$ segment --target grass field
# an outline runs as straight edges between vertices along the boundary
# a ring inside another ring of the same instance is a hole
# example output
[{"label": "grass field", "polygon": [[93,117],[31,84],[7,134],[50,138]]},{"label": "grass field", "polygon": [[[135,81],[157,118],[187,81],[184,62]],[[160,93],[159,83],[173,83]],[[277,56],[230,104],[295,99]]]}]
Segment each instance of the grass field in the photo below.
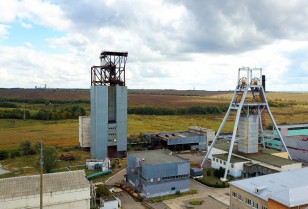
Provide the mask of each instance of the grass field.
[{"label": "grass field", "polygon": [[[43,140],[44,144],[48,146],[57,146],[59,151],[64,147],[72,147],[78,144],[78,120],[74,119],[66,120],[32,120],[0,119],[0,150],[7,150],[18,149],[22,140],[29,140],[34,144],[38,141]],[[128,100],[129,106],[150,106],[174,108],[202,105],[210,105],[229,104],[232,93],[228,92],[186,91],[164,90],[129,90]],[[128,136],[139,136],[140,133],[186,130],[191,125],[198,125],[217,130],[223,119],[224,114],[208,115],[167,115],[163,116],[149,115],[130,115],[128,117]],[[89,90],[12,90],[0,89],[0,100],[11,99],[31,99],[56,100],[52,104],[46,105],[44,103],[26,103],[27,109],[31,111],[35,111],[39,109],[59,109],[74,105],[78,105],[86,109],[88,115],[91,106],[87,101],[89,98]],[[273,114],[277,124],[308,123],[308,93],[269,92],[266,97],[272,102],[275,102],[276,106],[271,108]],[[4,166],[4,168],[12,171],[13,173],[2,175],[1,178],[6,177],[33,174],[37,173],[37,165],[38,155],[34,156],[23,156],[12,159],[8,159],[0,161]],[[75,164],[79,163],[90,157],[88,152],[74,150],[72,154],[78,157]],[[233,113],[222,132],[231,132],[235,115]],[[62,171],[66,169],[67,163],[60,161],[56,171]],[[25,103],[18,101],[14,102],[20,108],[24,107]],[[83,100],[79,103],[71,103],[77,100]],[[266,116],[266,123],[271,121]],[[2,110],[7,110],[11,108],[0,108]]]}]

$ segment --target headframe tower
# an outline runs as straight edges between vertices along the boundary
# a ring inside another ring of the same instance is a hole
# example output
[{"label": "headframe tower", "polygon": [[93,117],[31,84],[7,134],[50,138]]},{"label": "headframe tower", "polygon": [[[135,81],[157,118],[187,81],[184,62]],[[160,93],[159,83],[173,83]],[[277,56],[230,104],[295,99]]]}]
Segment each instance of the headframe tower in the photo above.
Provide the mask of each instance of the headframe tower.
[{"label": "headframe tower", "polygon": [[291,157],[281,135],[268,104],[265,93],[265,78],[262,74],[262,68],[253,68],[243,67],[238,70],[238,82],[232,98],[227,112],[214,138],[212,143],[207,152],[201,164],[203,166],[211,152],[214,145],[224,126],[230,115],[231,111],[235,111],[236,115],[227,161],[225,172],[222,180],[226,182],[229,166],[230,168],[230,161],[235,141],[237,141],[238,147],[238,152],[249,154],[258,152],[258,146],[260,141],[264,148],[265,147],[264,142],[262,123],[262,117],[261,119],[262,112],[266,110],[271,120],[274,127],[275,128],[284,147],[288,153],[290,160]]},{"label": "headframe tower", "polygon": [[103,51],[100,55],[101,66],[91,66],[91,154],[92,158],[103,159],[106,157],[118,157],[124,154],[127,149],[127,88],[125,85],[125,69],[128,52],[119,52]]}]

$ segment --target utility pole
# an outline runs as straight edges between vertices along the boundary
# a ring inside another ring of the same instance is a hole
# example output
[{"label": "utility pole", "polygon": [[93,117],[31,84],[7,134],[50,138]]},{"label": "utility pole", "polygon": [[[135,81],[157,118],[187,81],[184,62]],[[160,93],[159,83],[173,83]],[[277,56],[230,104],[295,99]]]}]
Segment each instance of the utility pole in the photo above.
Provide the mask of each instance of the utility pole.
[{"label": "utility pole", "polygon": [[40,209],[43,209],[43,162],[44,164],[43,157],[43,144],[41,139],[41,146],[40,161]]}]

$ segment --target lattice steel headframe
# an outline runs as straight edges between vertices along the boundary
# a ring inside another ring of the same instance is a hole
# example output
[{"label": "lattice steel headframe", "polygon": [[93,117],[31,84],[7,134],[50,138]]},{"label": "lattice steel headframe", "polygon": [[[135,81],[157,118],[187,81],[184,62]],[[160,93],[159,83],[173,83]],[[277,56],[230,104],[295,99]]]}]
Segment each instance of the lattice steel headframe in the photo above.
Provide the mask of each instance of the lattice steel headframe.
[{"label": "lattice steel headframe", "polygon": [[91,69],[91,85],[95,86],[99,85],[112,86],[120,85],[118,86],[125,86],[125,70],[126,62],[128,54],[127,52],[117,52],[103,51],[100,56],[101,64],[101,66],[92,66]]},{"label": "lattice steel headframe", "polygon": [[271,112],[266,97],[263,82],[266,79],[262,79],[262,68],[251,68],[245,67],[238,70],[238,82],[232,98],[227,112],[202,162],[201,167],[208,158],[229,116],[232,110],[236,112],[236,117],[234,122],[234,126],[227,161],[224,177],[222,180],[225,181],[229,170],[231,157],[233,150],[234,142],[238,141],[238,151],[248,154],[258,152],[259,139],[264,148],[264,138],[262,126],[262,112],[266,110],[271,120],[274,127],[275,128],[284,147],[288,153],[290,160],[291,157],[286,146],[279,130]]}]

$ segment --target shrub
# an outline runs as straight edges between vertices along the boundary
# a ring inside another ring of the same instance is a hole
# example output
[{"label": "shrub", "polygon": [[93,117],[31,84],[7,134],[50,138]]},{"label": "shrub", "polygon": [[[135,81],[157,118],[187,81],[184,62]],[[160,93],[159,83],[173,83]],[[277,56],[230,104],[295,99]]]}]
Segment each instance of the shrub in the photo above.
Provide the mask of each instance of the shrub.
[{"label": "shrub", "polygon": [[175,194],[177,195],[181,195],[181,193],[178,189]]},{"label": "shrub", "polygon": [[17,157],[21,156],[20,150],[14,150],[10,151],[10,156],[13,160],[16,156]]},{"label": "shrub", "polygon": [[101,197],[110,196],[111,194],[107,187],[104,185],[98,185],[96,189],[96,197]]},{"label": "shrub", "polygon": [[0,160],[4,160],[4,159],[8,158],[9,154],[9,152],[5,150],[1,150],[0,153]]},{"label": "shrub", "polygon": [[207,176],[211,176],[211,170],[207,170],[206,172]]}]

